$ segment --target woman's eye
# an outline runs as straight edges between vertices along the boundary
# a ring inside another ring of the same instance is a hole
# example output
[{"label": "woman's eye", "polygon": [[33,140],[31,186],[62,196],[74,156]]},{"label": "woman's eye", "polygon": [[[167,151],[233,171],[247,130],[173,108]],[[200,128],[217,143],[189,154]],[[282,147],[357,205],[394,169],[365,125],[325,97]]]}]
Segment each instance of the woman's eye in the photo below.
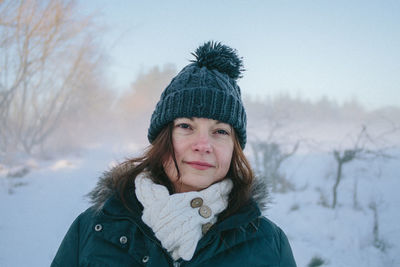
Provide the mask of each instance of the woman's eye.
[{"label": "woman's eye", "polygon": [[190,125],[186,123],[181,123],[176,126],[177,127],[185,129],[190,129]]},{"label": "woman's eye", "polygon": [[215,132],[218,134],[225,135],[229,135],[229,134],[226,130],[220,129]]}]

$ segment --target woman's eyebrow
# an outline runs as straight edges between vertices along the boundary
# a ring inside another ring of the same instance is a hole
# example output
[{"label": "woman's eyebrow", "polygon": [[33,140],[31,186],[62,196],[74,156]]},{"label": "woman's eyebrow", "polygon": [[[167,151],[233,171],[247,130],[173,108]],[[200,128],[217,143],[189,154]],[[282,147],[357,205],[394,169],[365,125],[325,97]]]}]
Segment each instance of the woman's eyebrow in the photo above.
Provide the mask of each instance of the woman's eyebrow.
[{"label": "woman's eyebrow", "polygon": [[192,117],[182,117],[180,118],[176,118],[176,120],[180,120],[189,119],[190,121],[194,121],[194,118]]}]

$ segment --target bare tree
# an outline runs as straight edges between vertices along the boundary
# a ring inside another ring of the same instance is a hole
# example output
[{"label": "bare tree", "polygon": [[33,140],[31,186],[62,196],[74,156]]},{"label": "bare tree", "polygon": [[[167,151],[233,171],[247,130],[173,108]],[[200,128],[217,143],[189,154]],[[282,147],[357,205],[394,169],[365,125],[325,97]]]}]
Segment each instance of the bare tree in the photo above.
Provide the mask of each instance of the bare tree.
[{"label": "bare tree", "polygon": [[52,0],[5,0],[0,2],[0,137],[0,152],[4,155],[18,151],[33,152],[35,148],[43,144],[59,124],[60,119],[72,100],[76,97],[76,92],[89,73],[97,69],[96,63],[99,58],[92,41],[90,17],[81,18],[78,14],[74,1]]},{"label": "bare tree", "polygon": [[[367,131],[367,127],[363,125],[356,139],[352,148],[342,150],[336,149],[332,152],[337,165],[335,178],[335,182],[332,188],[332,193],[333,197],[332,201],[331,208],[335,208],[337,204],[337,194],[339,185],[343,178],[343,169],[344,165],[357,159],[362,160],[372,159],[377,158],[390,158],[392,157],[385,152],[387,148],[385,147],[372,149],[368,148],[368,144],[373,144],[376,142],[374,140],[382,137],[382,134],[375,138],[372,138]],[[383,134],[394,132],[392,131],[385,131]],[[357,199],[353,199],[353,203],[357,203]],[[356,197],[357,193],[353,193],[353,197]],[[354,186],[355,190],[357,189],[357,186]],[[394,131],[398,129],[395,127]]]},{"label": "bare tree", "polygon": [[286,152],[282,151],[280,145],[274,142],[265,142],[259,141],[257,142],[251,142],[252,149],[254,154],[254,162],[257,173],[262,177],[260,178],[266,179],[270,185],[273,192],[285,192],[290,189],[293,189],[293,185],[281,174],[280,169],[283,162],[295,154],[299,146],[299,141],[292,147],[290,151]]},{"label": "bare tree", "polygon": [[332,208],[335,208],[337,203],[337,190],[340,183],[342,179],[343,175],[342,176],[343,165],[355,159],[357,155],[358,154],[362,152],[362,149],[358,148],[353,148],[355,149],[347,149],[343,151],[334,150],[333,153],[335,159],[337,163],[337,169],[336,173],[335,182],[332,189],[333,195]]},{"label": "bare tree", "polygon": [[373,232],[372,230],[373,236],[373,245],[377,248],[381,250],[383,252],[386,250],[387,246],[386,242],[380,236],[379,229],[379,211],[378,206],[379,206],[375,200],[374,200],[370,202],[369,207],[372,211],[373,213]]},{"label": "bare tree", "polygon": [[[286,96],[274,100],[268,99],[261,100],[252,98],[248,96],[244,99],[248,116],[248,127],[251,132],[252,140],[249,141],[253,155],[253,162],[257,176],[262,179],[265,179],[270,185],[272,192],[284,192],[294,189],[294,185],[282,173],[281,167],[284,162],[296,153],[302,140],[298,138],[296,133],[287,126],[293,121],[290,112],[287,108],[288,105],[292,104],[292,100]],[[290,139],[297,138],[294,140]]]}]

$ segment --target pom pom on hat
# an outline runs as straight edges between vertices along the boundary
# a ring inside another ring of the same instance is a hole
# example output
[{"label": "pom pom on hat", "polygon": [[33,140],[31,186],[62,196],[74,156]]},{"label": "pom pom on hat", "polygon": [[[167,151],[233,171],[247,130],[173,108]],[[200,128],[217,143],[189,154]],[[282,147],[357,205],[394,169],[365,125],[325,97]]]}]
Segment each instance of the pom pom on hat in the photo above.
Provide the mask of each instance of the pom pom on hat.
[{"label": "pom pom on hat", "polygon": [[242,77],[241,75],[244,70],[242,60],[237,54],[236,50],[229,47],[218,42],[209,41],[198,48],[196,50],[192,55],[197,59],[190,61],[196,63],[200,67],[206,67],[210,70],[215,69],[222,73],[226,74],[231,78],[235,80]]}]

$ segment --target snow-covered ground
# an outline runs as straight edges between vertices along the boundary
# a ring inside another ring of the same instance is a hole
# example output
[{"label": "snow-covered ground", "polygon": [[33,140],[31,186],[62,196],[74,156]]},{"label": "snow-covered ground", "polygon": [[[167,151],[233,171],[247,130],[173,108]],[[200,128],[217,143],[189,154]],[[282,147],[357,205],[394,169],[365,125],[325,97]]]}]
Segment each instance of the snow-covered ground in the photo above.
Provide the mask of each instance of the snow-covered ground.
[{"label": "snow-covered ground", "polygon": [[[398,240],[400,240],[400,226],[399,222],[400,198],[399,194],[400,184],[399,174],[400,168],[399,159],[388,160],[376,160],[372,162],[352,162],[344,166],[344,178],[338,189],[338,205],[334,210],[321,205],[321,194],[330,205],[332,197],[331,191],[334,182],[333,175],[336,169],[335,163],[331,155],[305,155],[294,157],[283,168],[291,181],[295,182],[298,191],[282,194],[274,194],[272,207],[264,214],[281,226],[288,235],[298,266],[307,266],[313,257],[321,258],[326,262],[324,266],[369,266],[373,267],[384,266],[400,266],[400,258]],[[382,249],[378,249],[374,244],[373,228],[374,224],[374,213],[370,207],[370,203],[376,203],[378,218],[378,240],[382,242]],[[357,181],[357,206],[355,209],[353,194],[356,182]]]},{"label": "snow-covered ground", "polygon": [[[400,168],[399,159],[352,162],[344,166],[344,178],[338,189],[338,205],[334,210],[322,205],[324,198],[328,205],[331,201],[331,188],[334,182],[335,163],[331,154],[298,154],[285,162],[281,170],[291,182],[295,184],[297,189],[284,194],[277,193],[272,195],[272,202],[264,213],[285,231],[291,243],[298,266],[307,266],[314,256],[323,260],[326,266],[346,267],[353,266],[400,266],[400,252],[398,242],[400,238],[399,214],[400,206]],[[89,206],[88,200],[83,196],[94,187],[98,177],[113,164],[131,155],[127,150],[100,146],[83,151],[76,155],[54,160],[40,161],[28,160],[29,172],[22,177],[7,177],[7,173],[16,173],[22,169],[7,169],[0,166],[0,266],[49,266],[63,237],[69,226],[78,214]],[[374,246],[373,226],[374,222],[374,214],[369,205],[376,202],[378,214],[378,237],[383,245],[381,249]],[[353,194],[356,185],[358,208],[355,208]]]}]

